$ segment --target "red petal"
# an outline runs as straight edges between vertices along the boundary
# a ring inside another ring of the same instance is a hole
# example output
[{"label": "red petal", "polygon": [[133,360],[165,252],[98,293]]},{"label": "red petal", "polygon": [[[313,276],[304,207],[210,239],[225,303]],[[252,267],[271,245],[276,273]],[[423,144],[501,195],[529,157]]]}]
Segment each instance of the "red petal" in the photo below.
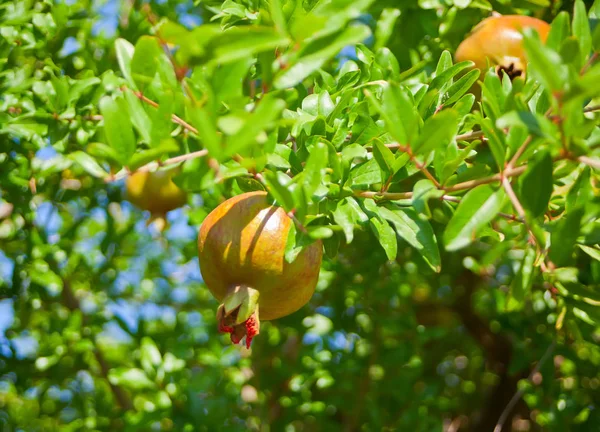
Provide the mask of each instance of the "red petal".
[{"label": "red petal", "polygon": [[253,314],[246,320],[245,325],[247,334],[250,338],[251,339],[259,333],[259,323],[257,319],[255,314]]},{"label": "red petal", "polygon": [[221,321],[219,321],[218,330],[221,333],[232,333],[234,332],[234,328],[226,325]]}]

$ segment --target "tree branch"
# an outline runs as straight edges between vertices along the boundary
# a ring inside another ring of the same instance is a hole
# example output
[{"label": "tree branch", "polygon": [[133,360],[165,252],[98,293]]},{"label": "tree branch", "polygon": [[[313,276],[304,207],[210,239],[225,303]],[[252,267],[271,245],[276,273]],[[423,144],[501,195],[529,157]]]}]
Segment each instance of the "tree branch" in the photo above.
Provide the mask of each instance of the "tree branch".
[{"label": "tree branch", "polygon": [[[101,352],[98,347],[94,346],[93,353],[100,366],[102,377],[106,379],[115,397],[119,406],[124,410],[128,410],[132,408],[132,403],[128,396],[122,388],[110,382],[108,377],[110,369]],[[69,280],[63,278],[63,286],[62,295],[64,304],[72,311],[79,310],[81,311],[80,303],[71,288]],[[86,317],[84,313],[84,321]]]},{"label": "tree branch", "polygon": [[[504,425],[509,415],[524,393],[524,389],[519,389],[514,395],[505,408],[502,413],[494,429],[494,432],[501,432]],[[534,369],[532,370],[527,379],[529,382],[538,373],[541,368],[551,355],[554,349],[556,344],[556,340],[554,340],[548,347],[542,357],[539,361]]]},{"label": "tree branch", "polygon": [[138,172],[147,172],[152,171],[159,167],[171,165],[186,161],[191,160],[202,157],[208,155],[208,150],[204,149],[198,151],[177,156],[167,159],[164,161],[157,161],[151,162],[131,172],[125,169],[124,169],[113,175],[106,178],[105,181],[107,183],[119,180],[124,178],[133,173]]},{"label": "tree branch", "polygon": [[581,156],[577,158],[578,161],[596,169],[600,169],[600,160],[593,159],[586,156]]},{"label": "tree branch", "polygon": [[517,196],[516,195],[508,178],[504,177],[502,180],[502,184],[513,206],[521,218],[525,220],[525,211]]},{"label": "tree branch", "polygon": [[[174,114],[172,116],[172,122],[178,124],[190,132],[194,133],[195,135],[199,135],[198,130],[194,127],[181,118]],[[123,87],[127,90],[130,91],[143,102],[155,108],[159,108],[159,104],[144,96],[141,92],[132,90],[126,87]]]}]

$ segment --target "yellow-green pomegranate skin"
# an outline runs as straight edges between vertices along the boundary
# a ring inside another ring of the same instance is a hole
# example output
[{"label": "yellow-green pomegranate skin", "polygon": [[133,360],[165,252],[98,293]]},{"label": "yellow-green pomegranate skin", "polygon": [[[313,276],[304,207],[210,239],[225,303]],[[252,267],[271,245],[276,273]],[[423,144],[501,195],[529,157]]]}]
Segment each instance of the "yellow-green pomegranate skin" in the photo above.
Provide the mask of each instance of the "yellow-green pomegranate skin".
[{"label": "yellow-green pomegranate skin", "polygon": [[317,283],[322,257],[322,243],[318,241],[304,248],[293,263],[287,263],[284,256],[288,233],[293,222],[281,207],[274,207],[269,204],[266,192],[249,192],[234,197],[222,203],[209,214],[202,224],[198,238],[199,259],[202,276],[208,288],[219,301],[223,300],[231,286],[246,285],[259,291],[259,314],[261,320],[271,320],[288,315],[298,310],[308,302],[313,294]]},{"label": "yellow-green pomegranate skin", "polygon": [[521,32],[527,28],[532,28],[537,31],[542,41],[546,41],[551,26],[544,21],[529,16],[513,15],[502,15],[500,16],[493,16],[485,19],[475,27],[471,33],[458,47],[455,56],[457,62],[470,60],[474,62],[477,68],[484,70],[488,67],[488,59],[491,66],[497,65],[507,68],[513,65],[515,69],[525,72],[527,63],[525,51],[522,43],[523,39]]},{"label": "yellow-green pomegranate skin", "polygon": [[161,170],[153,172],[135,172],[127,178],[126,185],[126,195],[128,200],[137,207],[149,211],[154,215],[164,215],[168,212],[177,208],[181,207],[187,203],[187,193],[181,189],[172,181],[172,177],[177,173],[177,170]]}]

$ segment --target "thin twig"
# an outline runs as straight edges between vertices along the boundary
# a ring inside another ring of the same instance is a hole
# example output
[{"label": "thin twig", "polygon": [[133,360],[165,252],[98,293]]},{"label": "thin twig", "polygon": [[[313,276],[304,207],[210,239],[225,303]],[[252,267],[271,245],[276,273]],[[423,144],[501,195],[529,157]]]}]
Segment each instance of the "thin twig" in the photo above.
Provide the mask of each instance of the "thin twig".
[{"label": "thin twig", "polygon": [[501,212],[499,212],[498,215],[508,220],[514,221],[522,223],[525,223],[524,219],[521,218],[515,215],[510,214]]},{"label": "thin twig", "polygon": [[[181,118],[174,114],[172,116],[172,122],[178,124],[187,130],[199,136],[198,130],[194,127]],[[143,102],[155,108],[159,108],[159,104],[143,95],[141,92],[132,90],[124,86],[124,88],[130,91]]]},{"label": "thin twig", "polygon": [[600,111],[600,105],[593,105],[595,106],[591,106],[583,109],[584,113],[594,112],[596,111]]},{"label": "thin twig", "polygon": [[398,143],[398,150],[406,153],[409,157],[411,161],[415,166],[418,169],[440,190],[441,186],[437,179],[429,172],[426,165],[418,161],[416,157],[413,153],[411,147],[408,145],[402,145]]},{"label": "thin twig", "polygon": [[[119,406],[124,410],[128,410],[132,408],[132,403],[126,392],[120,387],[109,380],[109,376],[110,368],[98,346],[94,346],[93,353],[100,367],[102,377],[107,380],[108,383]],[[81,306],[79,301],[72,289],[69,280],[63,277],[63,285],[62,296],[64,305],[72,311],[81,310]],[[84,321],[88,321],[84,313]],[[54,265],[56,263],[52,262],[50,263]]]},{"label": "thin twig", "polygon": [[384,192],[362,191],[355,191],[353,196],[364,198],[370,198],[374,199],[379,198],[389,200],[396,200],[409,199],[413,197],[413,192]]},{"label": "thin twig", "polygon": [[134,172],[145,172],[152,171],[161,166],[166,166],[175,164],[189,160],[196,159],[208,155],[208,151],[205,149],[186,154],[173,157],[161,162],[154,161],[142,166],[134,171],[130,172],[125,169],[114,175],[107,178],[105,182],[110,182],[119,180],[126,177]]},{"label": "thin twig", "polygon": [[295,215],[295,209],[292,209],[291,211],[287,213],[288,217],[290,217],[294,223],[297,229],[299,229],[302,233],[307,234],[309,234],[307,230],[297,217]]},{"label": "thin twig", "polygon": [[518,176],[523,173],[527,169],[527,165],[523,165],[518,167],[505,170],[503,174],[499,173],[491,176],[479,179],[471,180],[456,184],[452,186],[446,187],[443,189],[447,192],[454,192],[463,190],[470,189],[483,184],[487,184],[501,181],[503,177],[513,177]]},{"label": "thin twig", "polygon": [[529,144],[532,140],[532,136],[529,136],[523,143],[519,148],[507,165],[506,168],[509,169],[513,168],[526,149]]},{"label": "thin twig", "polygon": [[516,195],[508,178],[504,177],[502,179],[502,184],[513,206],[521,218],[525,220],[525,211],[517,196]]},{"label": "thin twig", "polygon": [[[503,181],[503,177],[514,177],[520,175],[527,169],[527,165],[523,165],[509,170],[505,170],[503,174],[499,173],[485,178],[467,181],[452,186],[444,187],[440,187],[440,189],[449,192],[456,192],[473,188],[480,185]],[[413,193],[411,192],[384,192],[362,191],[357,191],[353,194],[358,197],[369,198],[378,198],[392,200],[408,199],[412,197]]]},{"label": "thin twig", "polygon": [[[494,432],[501,432],[504,425],[510,414],[515,406],[524,394],[524,389],[519,389],[514,395],[509,402],[503,411],[494,429]],[[554,350],[556,343],[555,339],[546,350],[542,357],[539,361],[534,369],[532,370],[527,379],[529,382],[538,373],[541,368],[551,355]]]},{"label": "thin twig", "polygon": [[482,138],[484,135],[483,131],[476,131],[472,132],[459,135],[456,136],[456,140],[459,141],[465,141],[474,140],[480,138]]},{"label": "thin twig", "polygon": [[600,160],[593,159],[586,156],[581,156],[577,158],[578,161],[596,169],[600,169]]},{"label": "thin twig", "polygon": [[580,75],[583,75],[595,61],[597,59],[598,59],[599,54],[598,52],[594,52],[590,57],[586,63],[583,67],[580,72]]}]

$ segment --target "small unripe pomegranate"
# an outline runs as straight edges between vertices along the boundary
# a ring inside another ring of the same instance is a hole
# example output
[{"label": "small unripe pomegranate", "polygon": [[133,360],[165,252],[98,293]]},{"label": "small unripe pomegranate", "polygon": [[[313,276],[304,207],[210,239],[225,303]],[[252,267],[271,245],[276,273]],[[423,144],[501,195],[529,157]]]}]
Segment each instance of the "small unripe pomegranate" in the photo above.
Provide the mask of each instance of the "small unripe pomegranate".
[{"label": "small unripe pomegranate", "polygon": [[322,245],[319,240],[304,248],[292,263],[288,263],[284,256],[289,231],[293,221],[281,207],[270,206],[266,192],[249,192],[234,197],[222,203],[209,214],[203,222],[198,237],[199,262],[203,279],[209,290],[221,303],[217,311],[218,331],[230,333],[232,343],[239,343],[246,335],[246,345],[249,349],[253,337],[259,333],[260,319],[271,320],[291,314],[306,304],[313,294],[317,283],[322,257]]},{"label": "small unripe pomegranate", "polygon": [[135,172],[127,178],[126,185],[126,195],[128,200],[133,204],[142,209],[150,212],[153,217],[163,217],[167,212],[183,206],[187,201],[187,195],[185,191],[181,189],[172,181],[172,177],[179,172],[176,168],[168,170],[160,170],[153,172]]},{"label": "small unripe pomegranate", "polygon": [[491,66],[496,66],[497,71],[506,73],[512,79],[525,73],[527,63],[525,51],[522,42],[523,38],[522,31],[527,28],[532,28],[537,31],[542,41],[546,41],[550,28],[549,24],[536,18],[517,15],[501,15],[487,18],[477,25],[470,34],[459,46],[455,55],[456,62],[472,60],[477,68],[484,70],[488,67],[488,61]]}]

